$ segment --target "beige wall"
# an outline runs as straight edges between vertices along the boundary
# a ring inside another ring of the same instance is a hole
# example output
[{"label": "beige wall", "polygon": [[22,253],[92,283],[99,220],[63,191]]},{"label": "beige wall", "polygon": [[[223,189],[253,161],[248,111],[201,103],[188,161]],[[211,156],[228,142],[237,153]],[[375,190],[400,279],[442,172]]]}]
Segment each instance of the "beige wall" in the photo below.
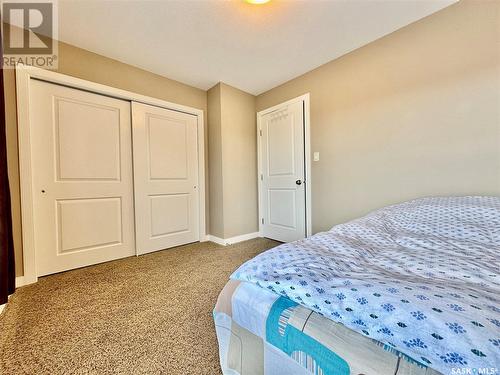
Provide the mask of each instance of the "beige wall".
[{"label": "beige wall", "polygon": [[222,83],[220,83],[208,91],[209,135],[210,194],[210,233],[221,238],[228,238],[258,231],[257,180],[255,96]]},{"label": "beige wall", "polygon": [[208,120],[208,150],[209,176],[209,192],[210,190],[209,203],[210,210],[209,215],[209,234],[213,235],[220,238],[224,238],[223,196],[222,155],[221,102],[221,84],[219,83],[208,91],[207,96]]},{"label": "beige wall", "polygon": [[500,2],[463,1],[265,93],[257,97],[257,111],[261,110],[307,92],[311,93],[311,125],[312,151],[319,151],[322,158],[312,166],[312,191],[313,231],[325,230],[336,224],[358,217],[376,208],[421,196],[480,194],[500,196]]},{"label": "beige wall", "polygon": [[227,85],[221,84],[221,107],[223,151],[222,160],[223,169],[224,215],[224,238],[228,238],[258,231],[257,179],[256,130],[255,97],[252,95]]},{"label": "beige wall", "polygon": [[[206,123],[207,101],[206,92],[146,71],[64,43],[59,43],[59,67],[58,72],[95,82],[184,105],[204,110]],[[9,175],[11,187],[16,267],[16,275],[23,275],[20,207],[19,177],[18,158],[16,108],[14,70],[4,70],[6,106],[7,146]],[[208,201],[208,188],[207,190],[207,203]],[[208,154],[206,160],[208,164]]]}]

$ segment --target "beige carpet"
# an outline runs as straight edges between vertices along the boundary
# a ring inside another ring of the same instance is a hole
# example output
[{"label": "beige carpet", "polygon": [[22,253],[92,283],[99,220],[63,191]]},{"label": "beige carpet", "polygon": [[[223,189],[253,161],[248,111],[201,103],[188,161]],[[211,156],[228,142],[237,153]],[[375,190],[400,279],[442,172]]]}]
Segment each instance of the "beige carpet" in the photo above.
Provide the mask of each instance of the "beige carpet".
[{"label": "beige carpet", "polygon": [[38,283],[18,289],[0,317],[0,374],[197,374],[220,374],[217,345],[212,317],[212,311],[218,295],[231,274],[240,264],[266,249],[276,246],[276,242],[265,239],[256,239],[225,247],[210,243],[197,243],[138,257],[133,257],[41,278]]}]

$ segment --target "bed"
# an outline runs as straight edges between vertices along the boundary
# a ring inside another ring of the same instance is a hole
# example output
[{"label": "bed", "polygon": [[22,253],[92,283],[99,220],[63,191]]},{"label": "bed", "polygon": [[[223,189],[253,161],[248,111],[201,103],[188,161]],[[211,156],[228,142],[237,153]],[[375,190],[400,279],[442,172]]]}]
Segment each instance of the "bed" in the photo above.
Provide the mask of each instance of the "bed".
[{"label": "bed", "polygon": [[500,365],[500,307],[498,301],[500,294],[500,197],[444,197],[419,199],[381,209],[359,219],[335,227],[306,239],[278,246],[251,259],[236,270],[220,295],[214,313],[221,365],[224,374],[258,375],[345,374],[417,375],[422,374],[498,374]]}]

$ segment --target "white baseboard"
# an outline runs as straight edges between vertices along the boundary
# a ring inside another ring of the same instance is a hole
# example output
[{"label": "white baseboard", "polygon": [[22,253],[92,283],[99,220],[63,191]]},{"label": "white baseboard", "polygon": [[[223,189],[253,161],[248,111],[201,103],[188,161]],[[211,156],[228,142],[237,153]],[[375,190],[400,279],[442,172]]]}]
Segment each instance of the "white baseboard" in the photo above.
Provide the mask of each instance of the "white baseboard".
[{"label": "white baseboard", "polygon": [[[15,284],[16,288],[18,288],[25,285],[25,283],[24,276],[20,276],[15,278]],[[8,302],[7,303],[0,305],[0,314],[2,313]],[[10,299],[10,296],[9,297]]]},{"label": "white baseboard", "polygon": [[[225,246],[252,239],[260,237],[260,232],[250,233],[246,234],[225,239],[220,238],[212,235],[207,235],[199,242],[210,241]],[[36,280],[30,282],[29,279],[25,279],[25,276],[16,277],[15,282],[16,288],[17,288],[36,282]],[[1,313],[6,304],[0,306],[0,313]]]},{"label": "white baseboard", "polygon": [[[16,288],[20,287],[24,285],[25,285],[25,283],[24,276],[20,276],[15,278],[15,284]],[[2,313],[8,302],[7,303],[0,305],[0,314]],[[9,297],[10,299],[10,296]]]},{"label": "white baseboard", "polygon": [[20,277],[16,277],[15,282],[16,288],[18,288],[27,284],[25,282],[24,276],[18,276]]},{"label": "white baseboard", "polygon": [[212,235],[207,235],[207,239],[212,242],[225,246],[252,239],[260,237],[260,233],[258,232],[253,232],[255,233],[250,233],[225,239],[220,238]]}]

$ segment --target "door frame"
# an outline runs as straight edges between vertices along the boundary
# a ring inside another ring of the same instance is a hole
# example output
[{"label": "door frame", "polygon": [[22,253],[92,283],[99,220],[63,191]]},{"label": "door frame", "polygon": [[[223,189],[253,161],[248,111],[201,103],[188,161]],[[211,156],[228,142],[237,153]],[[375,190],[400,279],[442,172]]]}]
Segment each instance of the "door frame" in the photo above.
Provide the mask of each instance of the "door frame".
[{"label": "door frame", "polygon": [[205,190],[205,139],[203,110],[166,101],[70,76],[63,74],[34,67],[17,64],[16,69],[17,119],[18,133],[19,160],[20,178],[23,263],[24,272],[23,285],[37,282],[35,241],[34,236],[33,197],[30,129],[29,104],[31,79],[35,79],[72,88],[83,90],[132,102],[133,101],[190,114],[197,117],[198,152],[199,208],[199,232],[200,242],[206,241]]},{"label": "door frame", "polygon": [[263,217],[261,215],[264,209],[262,206],[262,159],[261,155],[262,147],[261,143],[262,117],[279,109],[285,105],[294,104],[298,102],[303,102],[304,118],[304,140],[305,188],[305,205],[306,225],[305,232],[307,237],[312,236],[312,211],[311,188],[312,184],[311,171],[311,161],[310,128],[310,92],[297,97],[268,108],[261,111],[257,112],[257,144],[258,178],[258,184],[259,230],[259,234],[261,237],[263,233],[262,226]]}]

